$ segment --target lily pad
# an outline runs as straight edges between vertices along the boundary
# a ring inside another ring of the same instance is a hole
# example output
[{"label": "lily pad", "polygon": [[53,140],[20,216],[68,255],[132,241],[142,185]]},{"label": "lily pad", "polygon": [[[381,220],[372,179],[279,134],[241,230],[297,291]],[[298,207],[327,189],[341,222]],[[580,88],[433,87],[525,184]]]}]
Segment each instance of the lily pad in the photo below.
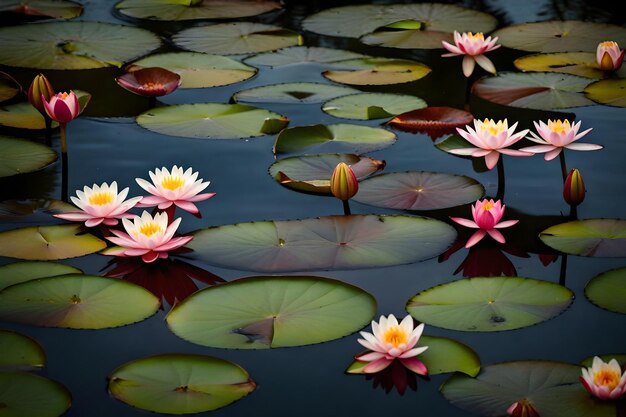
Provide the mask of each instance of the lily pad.
[{"label": "lily pad", "polygon": [[591,302],[600,307],[617,313],[626,314],[626,268],[622,268],[614,269],[600,274],[594,277],[585,287],[585,295]]},{"label": "lily pad", "polygon": [[396,140],[396,135],[386,129],[350,124],[332,124],[328,125],[316,124],[318,125],[300,126],[285,129],[279,133],[274,144],[273,150],[275,154],[318,151],[327,152],[349,152],[358,154],[381,149],[394,144]]},{"label": "lily pad", "polygon": [[43,368],[45,366],[46,356],[44,351],[40,344],[33,339],[22,334],[8,330],[0,330],[0,349],[3,353],[0,357],[0,370],[26,370]]},{"label": "lily pad", "polygon": [[344,84],[353,85],[384,85],[405,83],[419,80],[427,75],[432,71],[429,67],[416,61],[378,57],[366,58],[344,61],[340,65],[340,69],[324,71],[323,76],[333,81]]},{"label": "lily pad", "polygon": [[45,226],[38,226],[21,228],[0,232],[0,256],[3,256],[27,260],[58,260],[87,255],[104,249],[107,245],[104,241],[90,234],[84,232],[81,225],[69,224],[71,225]]},{"label": "lily pad", "polygon": [[[596,61],[596,54],[591,52],[563,52],[561,53],[537,54],[524,56],[519,58],[514,61],[514,65],[521,71],[565,73],[589,78],[598,79],[604,78],[607,74],[602,70],[600,70]],[[619,71],[620,75],[626,75],[626,68]]]},{"label": "lily pad", "polygon": [[266,52],[254,55],[244,60],[247,64],[259,66],[279,67],[287,65],[312,63],[317,64],[331,64],[353,59],[364,58],[367,56],[355,52],[330,48],[320,47],[293,46],[284,48],[271,52]]},{"label": "lily pad", "polygon": [[152,315],[159,309],[160,301],[149,291],[140,286],[119,279],[85,275],[67,275],[37,279],[8,287],[0,292],[0,320],[45,327],[57,327],[79,329],[101,329],[121,326],[141,321]]},{"label": "lily pad", "polygon": [[222,348],[261,349],[307,345],[324,342],[346,336],[364,327],[376,313],[376,302],[373,296],[361,289],[337,280],[311,276],[258,276],[239,279],[198,291],[172,309],[166,319],[169,327],[176,335],[188,341],[205,346]]},{"label": "lily pad", "polygon": [[598,103],[618,107],[626,107],[626,79],[623,78],[619,79],[607,79],[594,82],[588,85],[584,90],[586,97]]},{"label": "lily pad", "polygon": [[269,51],[302,44],[302,37],[296,32],[272,25],[249,22],[234,22],[232,23],[224,23],[207,26],[194,27],[180,31],[172,37],[173,42],[180,48],[192,51],[219,55],[248,54]]},{"label": "lily pad", "polygon": [[16,262],[9,264],[0,267],[0,291],[5,288],[12,285],[40,278],[50,277],[71,274],[79,274],[83,272],[80,269],[64,264],[53,262],[43,262],[30,261],[26,262]]},{"label": "lily pad", "polygon": [[368,120],[393,117],[393,116],[413,110],[423,108],[427,106],[426,102],[418,97],[409,95],[386,93],[361,93],[344,96],[327,101],[322,108],[323,111],[335,117],[362,120]]},{"label": "lily pad", "polygon": [[[14,128],[38,130],[45,129],[45,121],[41,114],[28,102],[22,102],[9,105],[0,108],[0,125]],[[57,123],[53,122],[52,127],[58,127]]]},{"label": "lily pad", "polygon": [[406,309],[417,321],[448,329],[464,331],[501,331],[527,327],[555,317],[565,310],[573,300],[574,294],[568,288],[546,281],[517,277],[476,277],[451,282],[430,288],[414,296],[407,304]]},{"label": "lily pad", "polygon": [[152,55],[134,62],[132,66],[149,67],[160,67],[179,74],[181,78],[181,84],[179,88],[201,88],[223,86],[242,81],[250,78],[256,74],[257,69],[227,57],[217,55],[189,52],[172,52]]},{"label": "lily pad", "polygon": [[231,362],[210,356],[185,354],[163,354],[131,361],[119,367],[109,376],[108,389],[111,395],[122,402],[141,409],[158,413],[173,414],[183,414],[198,413],[214,410],[225,406],[247,395],[255,389],[256,385],[243,368]]},{"label": "lily pad", "polygon": [[0,401],[3,417],[22,417],[26,416],[49,417],[59,417],[71,406],[71,397],[69,392],[64,386],[57,382],[28,372],[0,372]]},{"label": "lily pad", "polygon": [[[466,345],[450,338],[431,336],[422,336],[416,346],[428,346],[427,350],[419,355],[419,360],[423,362],[427,367],[429,376],[454,372],[460,372],[473,377],[477,375],[480,370],[480,360],[477,354],[470,348]],[[363,369],[368,362],[354,361],[348,368],[346,372],[350,374],[363,374]]]},{"label": "lily pad", "polygon": [[480,183],[469,177],[444,173],[426,172],[414,172],[388,173],[360,181],[359,190],[353,200],[361,203],[379,207],[408,210],[435,210],[458,206],[476,201],[484,195],[485,189]]},{"label": "lily pad", "polygon": [[474,378],[459,374],[452,375],[442,386],[440,390],[446,399],[456,406],[465,410],[483,416],[490,417],[505,416],[507,410],[513,403],[528,400],[541,416],[560,417],[615,417],[615,406],[611,402],[597,401],[585,391],[579,381],[581,370],[580,366],[557,362],[539,361],[518,361],[495,364],[483,367],[479,375]]},{"label": "lily pad", "polygon": [[563,223],[550,227],[540,233],[539,238],[547,245],[557,250],[568,254],[591,257],[626,257],[626,220],[620,219],[586,219]]},{"label": "lily pad", "polygon": [[5,177],[25,173],[36,171],[45,167],[57,160],[57,154],[53,149],[41,144],[27,140],[2,136],[0,136],[0,177]]},{"label": "lily pad", "polygon": [[206,19],[231,19],[254,16],[281,8],[281,2],[276,0],[257,1],[253,0],[156,0],[123,0],[115,5],[115,9],[123,15],[133,18],[166,21],[176,21]]},{"label": "lily pad", "polygon": [[0,7],[0,12],[10,12],[19,13],[32,16],[47,17],[59,19],[71,19],[80,16],[83,11],[83,6],[75,2],[63,0],[16,0],[18,1],[6,0]]},{"label": "lily pad", "polygon": [[419,109],[400,114],[387,122],[386,125],[399,130],[414,133],[422,133],[427,134],[434,140],[441,136],[448,134],[455,133],[457,127],[463,127],[471,123],[474,119],[473,115],[466,111],[454,108],[441,106]]},{"label": "lily pad", "polygon": [[330,195],[330,178],[334,169],[338,163],[343,162],[349,165],[359,180],[369,176],[384,168],[386,162],[352,154],[319,154],[317,155],[307,155],[284,158],[271,165],[269,169],[270,175],[282,185],[299,191]]},{"label": "lily pad", "polygon": [[472,93],[486,100],[500,104],[515,107],[529,108],[543,110],[558,109],[592,105],[595,104],[581,93],[592,80],[574,75],[545,72],[527,73],[506,72],[504,71],[495,76],[484,77],[472,85]]},{"label": "lily pad", "polygon": [[218,139],[240,139],[276,133],[284,128],[288,123],[288,119],[276,113],[247,105],[237,104],[203,103],[174,105],[151,109],[139,115],[136,120],[139,125],[149,130],[166,135],[184,137]]},{"label": "lily pad", "polygon": [[621,45],[626,44],[626,28],[617,25],[573,20],[554,20],[550,21],[526,23],[513,25],[496,30],[491,36],[498,36],[501,45],[514,49],[536,52],[571,52],[582,51],[595,52],[599,43],[610,39]]},{"label": "lily pad", "polygon": [[11,76],[4,72],[0,71],[0,102],[8,100],[16,96],[20,92],[22,91],[20,84]]},{"label": "lily pad", "polygon": [[0,219],[5,220],[9,220],[14,223],[27,223],[41,225],[42,223],[58,220],[51,216],[54,214],[76,211],[76,207],[60,200],[46,199],[7,200],[0,202]]},{"label": "lily pad", "polygon": [[249,222],[202,229],[194,233],[194,238],[187,246],[195,251],[189,256],[223,267],[266,272],[283,272],[308,270],[353,269],[413,263],[436,256],[450,246],[456,237],[456,230],[446,223],[427,217],[382,215],[352,215],[348,216],[330,216],[300,220]]},{"label": "lily pad", "polygon": [[0,42],[3,46],[0,50],[0,63],[4,65],[27,68],[68,70],[89,69],[111,66],[120,66],[124,63],[148,53],[161,45],[161,41],[155,34],[140,28],[107,23],[82,21],[65,21],[63,22],[36,23],[0,28]]},{"label": "lily pad", "polygon": [[291,83],[275,84],[256,87],[240,91],[233,95],[233,101],[238,102],[263,103],[320,103],[330,99],[355,93],[360,91],[352,88],[327,84],[307,82],[295,82]]}]

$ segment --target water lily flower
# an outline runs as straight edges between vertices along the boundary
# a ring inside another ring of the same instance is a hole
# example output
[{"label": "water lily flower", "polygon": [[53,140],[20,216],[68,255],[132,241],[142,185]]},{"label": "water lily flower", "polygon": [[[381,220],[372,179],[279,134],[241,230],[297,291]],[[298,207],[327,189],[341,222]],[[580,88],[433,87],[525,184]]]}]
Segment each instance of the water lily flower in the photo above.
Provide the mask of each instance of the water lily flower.
[{"label": "water lily flower", "polygon": [[502,45],[496,44],[498,37],[491,38],[490,36],[485,39],[483,33],[479,32],[475,33],[469,32],[460,33],[455,30],[454,35],[454,45],[442,40],[442,46],[450,52],[441,56],[444,57],[449,57],[463,55],[464,57],[462,65],[464,75],[468,78],[472,74],[476,63],[488,72],[495,74],[496,70],[492,62],[482,54],[497,49]]},{"label": "water lily flower", "polygon": [[205,182],[201,179],[198,180],[198,172],[193,172],[193,168],[189,168],[185,171],[180,167],[174,165],[170,172],[166,167],[155,169],[155,172],[150,171],[149,175],[152,181],[152,184],[145,180],[140,178],[136,178],[136,182],[145,190],[153,195],[144,197],[137,207],[147,207],[158,206],[159,209],[164,210],[174,204],[184,210],[196,215],[199,211],[194,202],[202,201],[211,198],[216,193],[208,193],[198,194],[209,186],[209,181]]},{"label": "water lily flower", "polygon": [[54,94],[54,90],[51,84],[43,74],[38,74],[33,80],[28,90],[27,95],[28,100],[34,108],[38,110],[44,117],[49,117],[44,106],[44,100],[50,101]]},{"label": "water lily flower", "polygon": [[78,116],[81,110],[78,99],[75,93],[70,90],[70,92],[60,92],[53,96],[48,101],[42,93],[41,97],[45,110],[49,117],[54,120],[63,125],[71,121]]},{"label": "water lily flower", "polygon": [[563,194],[564,199],[568,204],[572,206],[576,206],[583,202],[585,195],[586,190],[584,184],[583,179],[578,169],[570,169],[570,172],[566,178],[564,185]]},{"label": "water lily flower", "polygon": [[540,417],[539,413],[531,401],[527,399],[523,399],[512,404],[507,410],[507,414],[512,417]]},{"label": "water lily flower", "polygon": [[514,134],[517,123],[516,121],[509,129],[507,119],[500,120],[496,123],[493,119],[484,119],[484,121],[474,120],[474,129],[469,125],[466,126],[467,131],[460,128],[456,129],[458,133],[475,147],[453,149],[448,152],[459,155],[470,155],[473,157],[485,157],[485,161],[488,169],[492,169],[497,164],[500,154],[504,154],[514,156],[532,156],[533,154],[527,151],[508,149],[508,147],[519,141],[529,132],[528,128]]},{"label": "water lily flower", "polygon": [[136,216],[127,212],[140,201],[142,197],[137,197],[126,200],[129,189],[128,187],[118,193],[117,183],[114,181],[109,185],[105,182],[99,186],[94,183],[92,188],[85,186],[83,190],[76,190],[77,197],[70,197],[72,201],[82,211],[55,214],[54,217],[72,221],[85,221],[86,227],[93,227],[102,223],[109,226],[113,226],[119,223],[117,219]]},{"label": "water lily flower", "polygon": [[412,316],[408,315],[399,323],[394,315],[390,313],[389,317],[381,316],[379,322],[372,321],[371,325],[373,333],[365,332],[359,332],[363,338],[357,341],[371,351],[355,357],[358,361],[369,362],[362,370],[366,373],[375,373],[387,368],[394,360],[398,360],[408,369],[420,375],[427,375],[427,368],[416,356],[427,350],[428,346],[415,347],[422,334],[424,327],[423,323],[414,328]]},{"label": "water lily flower", "polygon": [[611,359],[608,364],[600,358],[595,356],[592,363],[592,367],[582,369],[582,374],[580,380],[586,390],[594,396],[603,400],[611,400],[619,398],[626,393],[626,372],[622,373],[620,366],[616,359]]},{"label": "water lily flower", "polygon": [[358,179],[350,166],[343,162],[339,162],[335,168],[331,176],[330,185],[331,193],[337,198],[343,201],[348,200],[358,193]]},{"label": "water lily flower", "polygon": [[624,50],[620,48],[617,42],[611,41],[605,41],[598,44],[596,53],[597,63],[600,69],[606,71],[614,71],[620,68],[624,59]]},{"label": "water lily flower", "polygon": [[194,237],[190,236],[173,237],[181,221],[180,217],[168,225],[168,218],[167,213],[158,213],[153,217],[145,210],[140,217],[136,216],[132,221],[125,218],[121,220],[127,233],[113,229],[110,230],[115,236],[105,238],[119,246],[119,248],[112,248],[105,251],[104,254],[124,257],[133,256],[141,256],[144,262],[149,263],[154,261],[159,258],[166,259],[169,251],[180,248],[190,241]]},{"label": "water lily flower", "polygon": [[135,94],[147,97],[156,97],[166,95],[171,93],[179,87],[181,83],[181,78],[179,74],[160,67],[147,67],[128,72],[116,78],[115,81],[123,88]]},{"label": "water lily flower", "polygon": [[563,120],[548,120],[547,124],[542,121],[537,122],[533,122],[539,135],[532,132],[526,138],[541,145],[532,146],[521,148],[520,151],[535,153],[546,153],[544,157],[546,161],[552,160],[558,156],[564,148],[575,150],[587,151],[603,149],[601,145],[593,144],[573,143],[584,136],[592,130],[592,128],[587,129],[579,133],[581,122],[580,120],[572,125],[567,119]]},{"label": "water lily flower", "polygon": [[505,210],[505,205],[501,204],[500,200],[495,201],[492,199],[489,200],[485,199],[476,201],[475,205],[472,205],[472,212],[473,220],[455,217],[451,217],[451,220],[466,227],[475,228],[479,229],[470,237],[465,246],[467,248],[474,246],[488,234],[495,240],[500,243],[505,243],[505,239],[501,232],[496,229],[498,229],[510,227],[518,223],[518,220],[509,220],[500,222]]}]

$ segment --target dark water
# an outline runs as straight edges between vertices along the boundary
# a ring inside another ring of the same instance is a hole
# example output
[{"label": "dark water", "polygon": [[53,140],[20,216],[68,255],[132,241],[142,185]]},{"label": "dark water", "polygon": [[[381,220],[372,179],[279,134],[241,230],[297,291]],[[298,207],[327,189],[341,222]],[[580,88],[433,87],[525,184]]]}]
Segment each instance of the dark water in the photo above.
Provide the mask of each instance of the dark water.
[{"label": "dark water", "polygon": [[[429,380],[419,379],[417,392],[386,392],[361,376],[343,374],[353,355],[361,350],[354,335],[318,345],[271,350],[247,351],[207,348],[183,341],[168,330],[164,322],[166,309],[140,323],[114,329],[90,331],[41,328],[0,322],[2,328],[14,329],[35,338],[43,345],[49,360],[42,374],[64,384],[72,392],[73,404],[66,416],[139,416],[147,414],[108,397],[105,378],[113,369],[130,360],[161,353],[202,353],[230,360],[244,367],[258,384],[256,391],[232,405],[209,413],[216,416],[389,416],[399,414],[433,417],[461,417],[471,415],[449,404],[437,390],[449,375],[434,376]],[[150,132],[136,125],[131,117],[148,108],[147,101],[122,92],[112,80],[116,70],[49,72],[56,89],[77,87],[92,92],[95,98],[87,113],[68,125],[70,193],[89,184],[114,181],[131,188],[130,196],[143,193],[133,180],[160,166],[191,166],[212,183],[208,189],[218,195],[199,204],[203,219],[185,215],[180,231],[184,233],[204,227],[256,220],[298,219],[342,213],[338,200],[294,192],[278,185],[266,172],[274,160],[272,149],[275,135],[246,140],[205,140],[170,137]],[[593,306],[583,295],[584,286],[594,275],[624,265],[623,258],[605,259],[568,256],[565,283],[576,295],[573,305],[560,316],[538,325],[508,332],[482,333],[458,332],[427,326],[425,334],[450,337],[467,344],[479,354],[483,366],[502,361],[542,359],[576,363],[595,354],[626,353],[625,317]],[[532,233],[568,210],[561,197],[562,185],[558,161],[545,162],[541,156],[526,158],[505,157],[507,172],[506,205],[530,226],[511,235],[510,246],[522,246],[530,256],[525,258],[506,254],[520,275],[558,283],[562,258],[544,267],[536,252],[546,252]],[[604,145],[603,151],[567,153],[568,166],[581,169],[588,192],[585,202],[579,207],[579,218],[623,218],[626,188],[624,180],[626,147],[624,109],[599,105],[569,109],[585,127],[594,127],[587,141]],[[405,316],[404,303],[419,291],[460,278],[453,274],[468,252],[462,248],[443,263],[435,259],[409,265],[348,271],[322,271],[314,274],[355,284],[376,296],[379,314]],[[385,91],[416,94],[432,105],[463,105],[464,82],[459,61],[439,58],[440,52],[416,52],[367,47],[351,41],[305,33],[305,45],[336,47],[377,55],[412,57],[432,67],[433,74],[420,82],[386,87]],[[399,140],[390,147],[367,155],[387,161],[385,172],[420,170],[469,175],[484,184],[488,195],[495,195],[497,182],[496,171],[475,173],[470,162],[438,151],[426,135],[397,132]],[[582,19],[623,24],[610,2],[510,1],[456,2],[487,11],[499,17],[502,26],[528,21],[562,18]],[[317,66],[292,69],[262,69],[255,78],[229,86],[209,89],[179,90],[161,100],[166,104],[201,102],[227,102],[234,92],[250,87],[280,82],[307,81],[326,82]],[[0,198],[60,198],[60,163],[39,172],[0,180]],[[287,2],[285,11],[250,20],[279,24],[299,31],[302,17],[332,5],[359,2]],[[322,113],[319,104],[301,105],[262,104],[267,108],[290,117],[290,125],[347,122]],[[520,127],[529,128],[532,120],[547,119],[546,112],[505,108],[473,100],[471,109],[479,117],[503,117],[520,121]],[[113,1],[85,1],[85,14],[79,19],[120,22],[110,11]],[[102,274],[111,258],[96,254],[64,261],[90,274]],[[490,54],[499,70],[512,69],[511,60],[522,53],[503,49]],[[227,280],[254,274],[195,262],[195,264]],[[181,28],[184,24],[146,24],[148,28],[165,36]],[[36,71],[3,68],[27,85]],[[397,213],[352,202],[353,213]],[[428,214],[446,221],[451,213],[467,215],[468,207]],[[0,226],[3,231],[23,225],[4,221]],[[382,121],[354,122],[374,126]],[[14,261],[0,258],[1,265]],[[48,224],[63,222],[48,218]]]}]

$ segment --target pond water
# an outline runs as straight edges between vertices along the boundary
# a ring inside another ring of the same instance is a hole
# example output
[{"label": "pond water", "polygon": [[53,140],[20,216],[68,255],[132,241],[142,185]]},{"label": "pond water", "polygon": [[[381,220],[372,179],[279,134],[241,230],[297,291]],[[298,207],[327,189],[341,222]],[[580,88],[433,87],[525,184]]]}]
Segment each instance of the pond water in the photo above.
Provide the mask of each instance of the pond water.
[{"label": "pond water", "polygon": [[[577,364],[593,355],[626,354],[625,316],[593,305],[585,296],[585,285],[598,274],[625,266],[623,257],[595,257],[566,255],[543,244],[537,234],[549,226],[569,221],[569,207],[562,199],[563,184],[558,158],[548,162],[539,154],[524,159],[504,155],[506,219],[522,219],[519,225],[503,230],[508,242],[501,246],[487,238],[471,253],[461,245],[457,251],[418,262],[380,267],[303,269],[275,275],[313,275],[339,280],[361,288],[376,298],[376,316],[392,314],[404,318],[407,300],[431,287],[494,271],[565,285],[575,294],[572,304],[559,315],[538,324],[513,330],[490,332],[458,331],[426,324],[425,335],[451,338],[468,346],[478,354],[482,366],[509,361],[540,360]],[[38,374],[62,383],[71,393],[73,403],[64,416],[141,416],[147,413],[112,398],[107,391],[107,377],[122,364],[154,354],[189,353],[208,355],[232,361],[245,369],[258,386],[251,394],[225,407],[201,415],[228,416],[272,415],[283,416],[359,415],[364,416],[411,414],[433,417],[461,417],[478,415],[450,404],[439,390],[451,373],[416,378],[417,387],[402,393],[373,378],[343,372],[362,349],[357,342],[358,332],[323,343],[285,348],[248,350],[207,347],[185,341],[168,329],[165,319],[171,305],[165,300],[161,309],[151,317],[131,325],[99,330],[79,330],[0,322],[0,328],[13,330],[34,338],[46,350],[47,364]],[[185,138],[157,133],[139,126],[133,117],[151,108],[149,100],[121,90],[113,80],[122,70],[115,68],[65,71],[1,66],[26,88],[37,73],[44,72],[57,91],[72,88],[90,92],[93,99],[83,114],[68,124],[68,194],[89,184],[116,181],[122,187],[130,187],[130,196],[143,195],[134,178],[148,178],[148,171],[173,165],[192,167],[211,183],[207,190],[217,195],[198,204],[201,219],[179,210],[181,235],[207,227],[254,221],[304,219],[343,214],[342,203],[332,197],[298,192],[282,186],[267,173],[270,166],[283,157],[272,152],[276,134],[237,140]],[[519,122],[519,129],[533,129],[532,121],[566,117],[582,121],[582,129],[594,128],[582,141],[603,145],[604,149],[592,152],[567,151],[567,166],[580,169],[587,189],[586,198],[578,208],[578,219],[624,219],[625,170],[624,108],[597,104],[547,111],[498,105],[474,96],[465,102],[466,80],[461,71],[461,58],[441,58],[444,49],[420,50],[368,46],[352,38],[321,35],[302,29],[303,18],[333,6],[365,3],[354,1],[287,1],[282,10],[237,20],[273,24],[302,33],[304,45],[349,50],[368,55],[412,59],[429,66],[433,72],[418,81],[380,86],[351,86],[359,90],[416,95],[432,106],[466,107],[477,118],[508,118],[509,123]],[[469,176],[484,185],[486,196],[495,197],[498,187],[497,170],[475,170],[471,160],[440,151],[426,134],[387,129],[398,136],[394,145],[365,154],[386,163],[383,173],[427,171]],[[562,19],[584,20],[622,25],[626,23],[611,2],[531,1],[490,1],[450,2],[497,16],[499,28],[518,23]],[[333,83],[321,75],[324,65],[310,63],[271,68],[263,65],[253,78],[223,87],[180,89],[158,99],[158,106],[205,102],[228,103],[234,93],[253,87],[288,82]],[[0,200],[61,199],[62,171],[60,160],[39,171],[0,179]],[[361,120],[339,119],[321,111],[321,103],[267,103],[251,104],[289,117],[289,127],[317,124],[348,123],[378,127],[389,119]],[[123,23],[147,29],[166,39],[180,30],[207,22],[172,23],[124,19],[113,11],[114,1],[84,1],[84,12],[77,20]],[[440,210],[412,211],[377,207],[350,201],[352,214],[397,214],[432,217],[456,227],[462,244],[469,236],[468,230],[451,222],[450,216],[470,218],[470,204]],[[253,275],[274,275],[273,271],[222,267],[185,254],[178,258],[225,281]],[[58,261],[92,275],[104,275],[115,267],[116,258],[96,253]],[[2,215],[1,231],[36,225],[68,224],[45,213],[20,216]],[[499,71],[518,71],[511,62],[528,53],[504,47],[488,54]],[[0,133],[43,143],[43,132],[0,127]],[[167,41],[160,51],[177,51],[176,46]],[[54,149],[60,153],[58,131],[54,131]],[[473,80],[488,73],[477,66]],[[183,283],[168,283],[170,295]],[[0,257],[1,266],[20,260]],[[195,281],[199,289],[208,284]],[[145,280],[157,275],[151,270]]]}]

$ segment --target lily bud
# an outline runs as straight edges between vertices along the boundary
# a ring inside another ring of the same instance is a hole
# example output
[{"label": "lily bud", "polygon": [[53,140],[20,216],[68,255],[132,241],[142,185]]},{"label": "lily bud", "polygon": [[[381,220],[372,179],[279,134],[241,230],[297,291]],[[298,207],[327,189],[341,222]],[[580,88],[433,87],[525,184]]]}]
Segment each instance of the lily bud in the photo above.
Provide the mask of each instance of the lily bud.
[{"label": "lily bud", "polygon": [[350,167],[350,166],[343,162],[340,162],[335,168],[332,174],[330,182],[331,193],[337,198],[343,201],[346,201],[353,197],[358,191],[358,181],[356,176]]},{"label": "lily bud", "polygon": [[617,71],[621,66],[624,59],[624,50],[619,48],[618,42],[610,41],[600,42],[597,48],[596,59],[597,57],[597,63],[600,69],[606,71]]},{"label": "lily bud", "polygon": [[571,169],[566,179],[564,184],[563,195],[565,201],[572,206],[576,206],[580,204],[584,200],[586,191],[582,177],[578,169]]},{"label": "lily bud", "polygon": [[28,100],[44,117],[48,117],[43,103],[42,96],[48,101],[55,95],[54,90],[51,84],[43,74],[38,74],[33,80],[29,88],[27,94]]},{"label": "lily bud", "polygon": [[509,416],[516,417],[540,417],[540,415],[532,403],[532,402],[527,399],[523,399],[514,403],[508,408],[507,413]]}]

